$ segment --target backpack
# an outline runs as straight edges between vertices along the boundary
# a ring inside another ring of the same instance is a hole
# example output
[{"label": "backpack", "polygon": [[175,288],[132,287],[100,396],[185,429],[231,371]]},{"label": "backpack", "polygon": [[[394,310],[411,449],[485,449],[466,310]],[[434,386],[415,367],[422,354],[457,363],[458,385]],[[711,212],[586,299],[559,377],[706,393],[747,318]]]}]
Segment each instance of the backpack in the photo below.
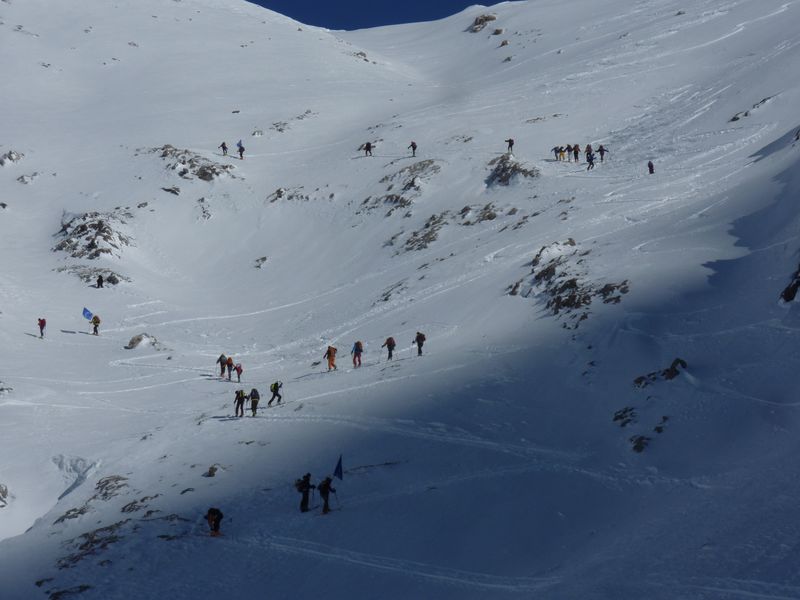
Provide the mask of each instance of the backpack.
[{"label": "backpack", "polygon": [[363,352],[363,346],[361,341],[357,341],[354,346],[355,352],[359,352],[357,353]]},{"label": "backpack", "polygon": [[279,387],[278,382],[275,382],[270,385],[270,390],[272,393],[276,393],[278,391]]},{"label": "backpack", "polygon": [[426,341],[426,337],[424,334],[420,333],[418,337],[419,341],[424,342]]},{"label": "backpack", "polygon": [[243,370],[242,365],[237,363],[235,366],[235,368],[236,372],[240,374]]},{"label": "backpack", "polygon": [[257,389],[253,388],[250,393],[250,396],[251,400],[256,400],[260,399],[260,395]]},{"label": "backpack", "polygon": [[394,348],[396,345],[396,343],[393,337],[389,337],[386,341],[386,345],[391,348]]}]

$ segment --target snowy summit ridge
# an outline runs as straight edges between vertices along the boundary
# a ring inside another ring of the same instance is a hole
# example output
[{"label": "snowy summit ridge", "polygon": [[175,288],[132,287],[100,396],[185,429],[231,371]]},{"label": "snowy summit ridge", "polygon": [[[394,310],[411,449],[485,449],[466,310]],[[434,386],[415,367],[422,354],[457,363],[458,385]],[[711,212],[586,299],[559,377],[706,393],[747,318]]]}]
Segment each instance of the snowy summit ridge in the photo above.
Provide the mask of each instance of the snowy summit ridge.
[{"label": "snowy summit ridge", "polygon": [[[6,599],[281,598],[673,598],[798,597],[795,463],[798,450],[798,258],[800,2],[794,0],[517,2],[471,9],[440,21],[342,33],[313,28],[239,0],[115,3],[0,1],[0,75],[5,83],[0,141],[0,234],[5,252],[0,284],[0,594]],[[324,517],[316,494],[303,514],[295,481],[309,471],[315,486],[333,472],[341,454],[343,471]],[[258,410],[235,416],[234,393],[260,391]],[[242,365],[241,382],[218,371],[220,353]],[[211,537],[204,516],[211,507],[223,511],[219,537]],[[282,381],[282,403],[269,405],[271,383]],[[327,347],[337,347],[337,370],[327,371]],[[350,359],[357,340],[363,344],[360,368]],[[391,362],[383,343],[396,340]]]}]

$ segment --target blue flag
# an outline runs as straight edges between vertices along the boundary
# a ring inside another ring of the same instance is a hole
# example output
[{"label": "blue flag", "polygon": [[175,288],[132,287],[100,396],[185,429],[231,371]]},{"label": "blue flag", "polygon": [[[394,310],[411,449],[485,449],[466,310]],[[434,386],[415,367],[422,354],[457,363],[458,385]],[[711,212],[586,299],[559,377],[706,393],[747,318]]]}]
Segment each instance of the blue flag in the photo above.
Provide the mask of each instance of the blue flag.
[{"label": "blue flag", "polygon": [[333,476],[338,478],[343,481],[342,455],[340,454],[338,461],[333,473]]},{"label": "blue flag", "polygon": [[93,316],[93,315],[85,306],[83,309],[83,317],[88,320],[91,320]]}]

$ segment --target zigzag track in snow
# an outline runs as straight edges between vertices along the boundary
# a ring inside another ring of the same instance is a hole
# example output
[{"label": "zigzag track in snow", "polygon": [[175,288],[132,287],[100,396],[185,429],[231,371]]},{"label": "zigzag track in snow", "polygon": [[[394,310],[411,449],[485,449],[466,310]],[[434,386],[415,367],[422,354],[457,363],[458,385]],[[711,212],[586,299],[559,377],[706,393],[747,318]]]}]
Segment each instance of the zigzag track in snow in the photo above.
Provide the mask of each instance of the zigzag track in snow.
[{"label": "zigzag track in snow", "polygon": [[528,445],[511,444],[487,440],[462,431],[456,432],[443,424],[421,423],[405,420],[370,417],[320,416],[305,416],[296,416],[268,418],[268,420],[283,423],[296,422],[333,424],[373,432],[379,432],[443,443],[467,446],[490,450],[525,458],[548,456],[555,459],[578,459],[580,454]]}]

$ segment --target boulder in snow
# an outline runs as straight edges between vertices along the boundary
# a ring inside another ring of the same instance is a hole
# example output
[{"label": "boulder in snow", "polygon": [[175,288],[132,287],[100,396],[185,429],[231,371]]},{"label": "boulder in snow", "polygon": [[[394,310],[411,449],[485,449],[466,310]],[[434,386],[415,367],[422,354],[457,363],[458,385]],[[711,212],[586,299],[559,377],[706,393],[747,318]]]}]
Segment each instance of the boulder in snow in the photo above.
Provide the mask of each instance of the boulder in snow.
[{"label": "boulder in snow", "polygon": [[156,346],[158,342],[156,338],[145,333],[139,334],[132,337],[129,342],[124,348],[127,349],[134,349],[142,345],[149,345]]},{"label": "boulder in snow", "polygon": [[785,288],[781,294],[781,299],[786,303],[794,301],[796,297],[798,290],[800,290],[800,265],[797,270],[793,276],[792,282]]},{"label": "boulder in snow", "polygon": [[24,154],[17,152],[13,150],[10,150],[4,154],[0,155],[0,166],[5,166],[10,164],[19,162],[24,156]]},{"label": "boulder in snow", "polygon": [[482,31],[488,24],[496,20],[498,18],[494,15],[490,14],[483,14],[475,18],[473,22],[468,29],[469,32],[476,33]]}]

